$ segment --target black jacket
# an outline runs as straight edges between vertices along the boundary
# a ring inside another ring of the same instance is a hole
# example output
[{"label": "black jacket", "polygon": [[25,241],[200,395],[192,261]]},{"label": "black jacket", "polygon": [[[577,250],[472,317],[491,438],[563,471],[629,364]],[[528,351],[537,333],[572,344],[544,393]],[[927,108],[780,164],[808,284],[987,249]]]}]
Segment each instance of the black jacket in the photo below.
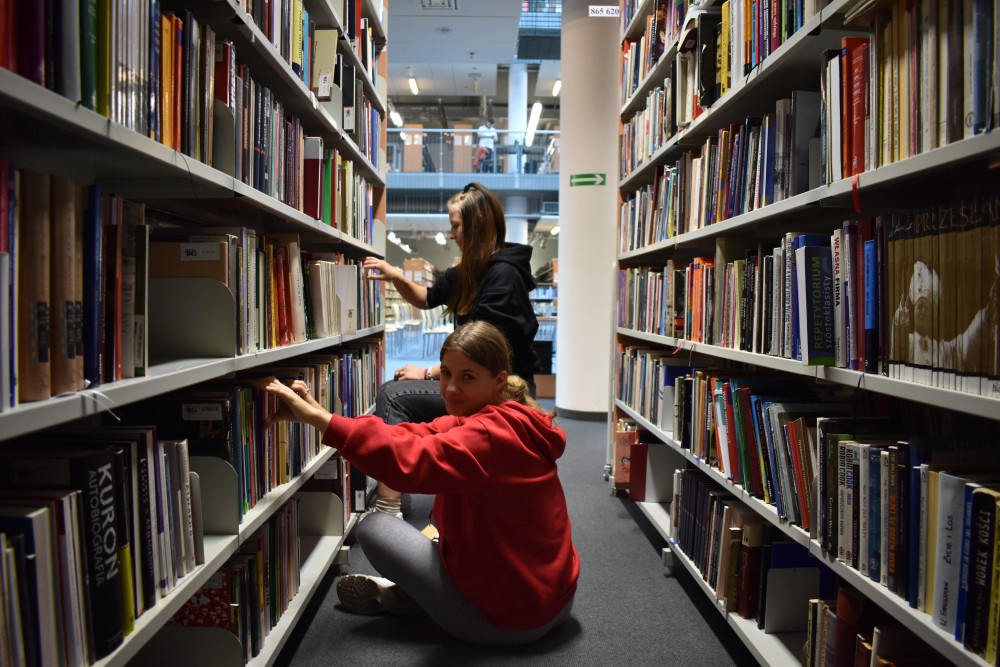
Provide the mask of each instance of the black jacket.
[{"label": "black jacket", "polygon": [[[529,294],[536,286],[530,267],[531,246],[516,244],[505,244],[504,248],[491,256],[472,307],[466,316],[456,316],[456,326],[471,321],[485,320],[495,325],[505,334],[513,349],[513,369],[516,374],[533,383],[534,370],[537,364],[537,358],[532,345],[538,326]],[[457,281],[457,267],[450,267],[427,291],[427,305],[432,308],[446,303],[447,298]]]}]

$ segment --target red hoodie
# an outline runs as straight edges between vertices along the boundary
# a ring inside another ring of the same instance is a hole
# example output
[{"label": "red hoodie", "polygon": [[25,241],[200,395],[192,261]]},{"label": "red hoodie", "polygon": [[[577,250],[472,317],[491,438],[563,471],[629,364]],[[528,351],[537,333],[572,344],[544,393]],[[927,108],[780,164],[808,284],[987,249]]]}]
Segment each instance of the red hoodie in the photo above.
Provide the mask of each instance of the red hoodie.
[{"label": "red hoodie", "polygon": [[536,628],[552,620],[575,594],[579,570],[564,494],[557,473],[556,461],[565,449],[566,437],[548,415],[513,401],[489,406],[469,417],[443,416],[429,423],[408,423],[392,426],[373,416],[350,419],[332,416],[322,442],[337,449],[360,470],[399,491],[436,495],[432,513],[439,534],[443,566],[459,589],[498,628],[515,630]]}]

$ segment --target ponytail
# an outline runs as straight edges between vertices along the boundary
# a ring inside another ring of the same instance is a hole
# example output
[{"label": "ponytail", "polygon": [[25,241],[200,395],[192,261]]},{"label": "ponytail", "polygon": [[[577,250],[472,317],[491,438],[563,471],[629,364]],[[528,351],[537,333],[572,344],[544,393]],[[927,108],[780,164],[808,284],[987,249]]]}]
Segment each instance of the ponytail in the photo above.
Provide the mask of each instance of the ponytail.
[{"label": "ponytail", "polygon": [[551,413],[546,411],[538,401],[530,395],[528,383],[522,378],[514,374],[509,374],[507,379],[506,394],[506,399],[512,401],[525,405],[555,418],[555,409]]}]

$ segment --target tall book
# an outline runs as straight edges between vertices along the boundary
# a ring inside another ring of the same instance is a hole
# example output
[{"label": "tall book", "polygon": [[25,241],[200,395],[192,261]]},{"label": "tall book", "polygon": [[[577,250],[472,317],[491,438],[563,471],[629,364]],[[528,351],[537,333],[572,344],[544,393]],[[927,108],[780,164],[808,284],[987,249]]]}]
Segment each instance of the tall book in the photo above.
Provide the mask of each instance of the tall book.
[{"label": "tall book", "polygon": [[796,281],[799,319],[798,323],[802,362],[807,365],[834,365],[836,360],[834,316],[834,298],[832,254],[828,238],[825,245],[803,245],[796,248]]},{"label": "tall book", "polygon": [[5,488],[33,488],[76,489],[83,493],[79,519],[86,546],[84,553],[88,592],[88,610],[90,641],[95,659],[104,658],[123,642],[122,580],[124,576],[119,559],[118,541],[119,525],[116,487],[118,483],[115,456],[113,450],[64,450],[37,448],[30,451],[7,451],[0,460],[0,474]]},{"label": "tall book", "polygon": [[76,266],[78,254],[82,253],[82,248],[77,247],[77,226],[82,222],[77,219],[79,195],[77,186],[67,178],[55,176],[51,178],[51,255],[50,294],[51,368],[52,394],[56,395],[80,390],[84,388],[83,378],[79,374],[80,368],[77,363],[77,349]]},{"label": "tall book", "polygon": [[966,649],[972,652],[985,657],[991,603],[997,593],[994,589],[997,584],[993,577],[996,534],[997,503],[1000,498],[1000,491],[994,488],[981,487],[973,490],[972,494],[971,521],[971,546],[970,561],[973,565],[969,574],[965,613],[965,631],[962,640]]},{"label": "tall book", "polygon": [[33,618],[22,618],[21,622],[30,626],[28,637],[33,637],[35,644],[30,650],[38,657],[40,665],[57,664],[64,659],[61,614],[61,598],[59,574],[57,567],[57,548],[53,518],[47,507],[38,507],[7,505],[0,502],[0,532],[9,536],[22,535],[24,541],[26,573],[20,574],[27,579],[26,593],[30,596],[30,609],[35,612]]},{"label": "tall book", "polygon": [[50,310],[51,258],[50,234],[51,230],[51,176],[23,169],[20,175],[21,188],[17,195],[20,214],[17,232],[18,246],[17,306],[18,400],[22,402],[41,400],[51,397],[51,358],[50,354],[51,318]]}]

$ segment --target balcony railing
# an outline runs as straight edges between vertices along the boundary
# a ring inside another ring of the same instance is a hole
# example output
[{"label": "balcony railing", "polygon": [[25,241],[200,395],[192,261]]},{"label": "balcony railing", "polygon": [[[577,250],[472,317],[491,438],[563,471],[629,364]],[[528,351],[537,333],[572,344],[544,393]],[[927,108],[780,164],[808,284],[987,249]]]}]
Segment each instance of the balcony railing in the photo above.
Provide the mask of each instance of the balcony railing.
[{"label": "balcony railing", "polygon": [[530,145],[524,145],[525,133],[496,130],[498,136],[491,151],[480,144],[478,132],[474,130],[391,128],[387,134],[387,160],[389,173],[490,174],[559,174],[559,131],[536,131]]}]

